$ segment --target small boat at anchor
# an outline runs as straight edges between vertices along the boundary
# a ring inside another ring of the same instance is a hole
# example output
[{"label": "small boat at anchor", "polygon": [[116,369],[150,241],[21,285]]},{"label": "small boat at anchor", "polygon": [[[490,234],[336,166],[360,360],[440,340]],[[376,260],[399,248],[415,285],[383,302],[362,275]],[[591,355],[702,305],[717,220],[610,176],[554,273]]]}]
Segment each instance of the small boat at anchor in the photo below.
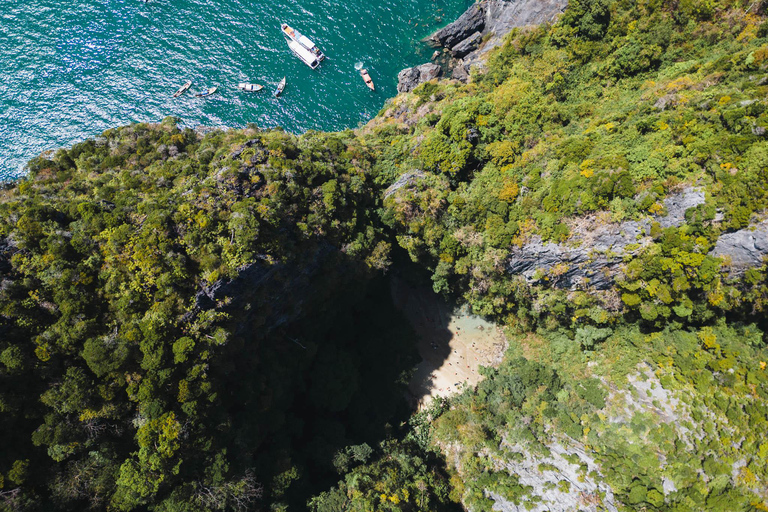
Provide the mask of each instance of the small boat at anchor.
[{"label": "small boat at anchor", "polygon": [[192,81],[188,81],[183,85],[173,94],[173,98],[176,98],[180,96],[186,92],[192,85]]},{"label": "small boat at anchor", "polygon": [[208,89],[204,92],[196,94],[195,97],[202,98],[200,97],[205,97],[209,96],[213,94],[217,91],[218,88],[219,87],[215,86]]},{"label": "small boat at anchor", "polygon": [[375,91],[375,87],[373,81],[368,72],[367,69],[363,68],[364,69],[360,69],[360,74],[364,81],[367,86],[373,91]]},{"label": "small boat at anchor", "polygon": [[239,89],[246,92],[257,92],[262,90],[263,86],[258,84],[244,83],[239,83],[237,87]]},{"label": "small boat at anchor", "polygon": [[285,23],[281,23],[281,29],[285,36],[294,41],[309,51],[317,58],[318,62],[322,61],[325,57],[325,56],[314,43],[298,31],[291,27]]},{"label": "small boat at anchor", "polygon": [[277,97],[282,93],[286,85],[286,77],[284,77],[278,85],[274,92],[274,96]]}]

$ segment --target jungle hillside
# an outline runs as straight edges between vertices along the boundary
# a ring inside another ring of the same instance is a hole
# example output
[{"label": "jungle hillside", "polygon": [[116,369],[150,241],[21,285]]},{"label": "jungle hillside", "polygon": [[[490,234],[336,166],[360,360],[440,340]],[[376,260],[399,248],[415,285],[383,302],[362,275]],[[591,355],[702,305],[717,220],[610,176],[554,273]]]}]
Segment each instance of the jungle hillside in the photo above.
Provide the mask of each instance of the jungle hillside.
[{"label": "jungle hillside", "polygon": [[[751,511],[768,510],[768,38],[768,3],[731,0],[573,0],[555,23],[515,30],[472,71],[469,83],[435,79],[391,100],[371,122],[355,130],[295,135],[276,129],[192,130],[173,118],[110,129],[95,138],[31,159],[26,178],[2,186],[0,198],[0,511],[361,511]],[[500,366],[482,368],[483,381],[415,412],[404,397],[418,357],[414,330],[393,302],[389,280],[394,274],[503,326],[509,347]]]}]

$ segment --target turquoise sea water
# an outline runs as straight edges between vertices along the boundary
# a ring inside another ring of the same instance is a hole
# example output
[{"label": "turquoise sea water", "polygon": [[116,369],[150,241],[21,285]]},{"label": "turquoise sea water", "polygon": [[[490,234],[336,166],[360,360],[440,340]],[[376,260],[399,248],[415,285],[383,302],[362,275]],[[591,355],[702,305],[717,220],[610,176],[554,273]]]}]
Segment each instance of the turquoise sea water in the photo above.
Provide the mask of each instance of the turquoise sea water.
[{"label": "turquoise sea water", "polygon": [[[296,133],[310,129],[329,130],[353,128],[373,117],[388,98],[396,94],[396,74],[400,69],[427,61],[432,51],[419,40],[459,16],[474,0],[149,0],[0,0],[0,179],[22,175],[24,163],[42,151],[68,145],[113,127],[132,122],[155,122],[171,114],[180,118],[185,126],[241,126],[252,121],[263,127],[281,126]],[[312,39],[329,57],[315,72],[292,55],[278,27],[284,20]],[[378,90],[369,92],[354,66],[361,61],[369,70]],[[240,93],[235,87],[241,80],[266,85],[260,93]],[[218,84],[220,93],[207,99],[193,98],[193,93]],[[289,81],[283,96],[275,100],[270,93],[284,75]],[[171,94],[189,78],[195,85],[181,98],[173,99]]]}]

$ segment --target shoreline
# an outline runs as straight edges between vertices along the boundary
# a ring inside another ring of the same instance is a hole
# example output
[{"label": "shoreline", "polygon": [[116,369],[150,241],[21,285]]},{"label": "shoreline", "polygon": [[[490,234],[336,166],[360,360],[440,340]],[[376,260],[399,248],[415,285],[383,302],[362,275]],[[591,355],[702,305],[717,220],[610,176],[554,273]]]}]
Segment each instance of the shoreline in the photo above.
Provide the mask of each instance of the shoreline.
[{"label": "shoreline", "polygon": [[[149,18],[117,4],[104,6],[105,23],[89,26],[83,17],[45,1],[42,6],[52,5],[44,18],[34,15],[34,9],[24,9],[18,20],[9,22],[18,39],[10,38],[9,51],[22,51],[22,34],[30,34],[30,48],[46,57],[40,60],[7,58],[9,83],[2,107],[8,108],[7,124],[14,126],[0,148],[0,178],[14,181],[27,173],[27,162],[45,151],[65,148],[100,135],[105,130],[138,122],[157,123],[170,114],[182,119],[183,127],[212,126],[239,129],[254,121],[263,130],[279,126],[296,136],[311,130],[333,132],[357,129],[379,113],[386,99],[396,96],[396,72],[429,57],[431,50],[417,41],[458,17],[472,0],[397,2],[376,5],[346,4],[304,6],[311,12],[293,3],[263,6],[212,3],[212,19],[233,20],[235,24],[195,23],[202,14],[186,5],[158,3]],[[276,20],[292,21],[330,56],[317,75],[290,54]],[[241,81],[275,85],[284,76],[288,76],[288,88],[278,104],[270,95],[243,95],[235,87]],[[193,81],[193,89],[219,85],[222,95],[204,102],[183,97],[174,100],[170,96],[187,80]],[[64,39],[83,33],[94,43],[92,48],[73,43],[58,50],[48,27],[55,23]],[[371,93],[353,66],[362,61],[369,70],[378,91]],[[142,33],[141,46],[132,49],[119,36],[128,29]],[[131,55],[138,59],[135,66],[113,56]],[[175,15],[183,19],[172,27],[165,27]]]},{"label": "shoreline", "polygon": [[422,83],[435,79],[447,78],[469,83],[471,70],[482,66],[487,52],[501,45],[509,32],[516,28],[535,26],[553,22],[565,9],[568,0],[480,0],[468,8],[459,18],[421,40],[436,49],[429,62],[409,68],[404,69],[398,73],[398,93],[409,92]]}]

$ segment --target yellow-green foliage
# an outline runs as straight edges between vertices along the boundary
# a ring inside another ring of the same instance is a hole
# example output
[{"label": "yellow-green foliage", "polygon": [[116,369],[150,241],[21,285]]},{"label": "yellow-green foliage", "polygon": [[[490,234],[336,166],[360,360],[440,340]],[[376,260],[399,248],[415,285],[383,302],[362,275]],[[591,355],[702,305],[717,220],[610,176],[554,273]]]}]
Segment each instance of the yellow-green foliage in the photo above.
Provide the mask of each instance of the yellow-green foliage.
[{"label": "yellow-green foliage", "polygon": [[[765,313],[768,297],[765,265],[729,278],[723,261],[708,255],[721,233],[747,227],[768,205],[768,29],[761,4],[730,0],[573,0],[555,24],[515,30],[467,85],[447,81],[426,83],[395,103],[410,106],[412,123],[397,123],[387,108],[368,130],[294,136],[279,130],[196,131],[178,128],[175,119],[123,127],[29,162],[29,177],[2,190],[0,207],[0,347],[0,508],[14,510],[293,510],[308,506],[315,510],[449,510],[458,497],[474,510],[490,510],[489,489],[521,505],[532,491],[492,458],[521,458],[501,448],[502,441],[545,455],[552,436],[577,440],[599,464],[601,472],[579,478],[605,478],[624,507],[637,510],[764,510],[767,467]],[[470,302],[476,312],[493,317],[540,342],[536,347],[517,344],[499,370],[482,370],[485,380],[438,411],[409,429],[400,413],[407,372],[416,363],[411,333],[392,306],[389,291],[371,276],[403,258],[389,249],[398,245],[421,268],[430,270],[434,289]],[[654,221],[622,255],[597,255],[624,266],[613,290],[557,286],[571,261],[534,272],[534,286],[505,267],[510,251],[538,238],[564,244],[585,223],[631,220],[664,213],[664,198],[690,183],[706,189],[706,203],[686,212],[685,225],[665,229]],[[610,391],[625,388],[640,364],[684,405],[673,422],[653,415],[670,406],[657,401],[636,414],[618,406]],[[431,435],[452,448],[453,476],[445,475]],[[678,488],[665,494],[664,477]]]},{"label": "yellow-green foliage", "polygon": [[[633,268],[642,269],[638,288],[624,290],[623,304],[650,323],[701,321],[721,311],[765,306],[765,284],[754,287],[747,295],[733,290],[720,274],[717,260],[703,257],[723,230],[746,228],[755,213],[768,207],[768,118],[763,58],[768,42],[765,18],[737,2],[691,2],[673,6],[660,2],[631,3],[602,0],[586,0],[571,4],[557,24],[512,32],[502,48],[491,53],[486,68],[465,88],[430,84],[432,118],[386,140],[402,170],[419,169],[447,179],[450,189],[438,207],[421,216],[411,205],[425,203],[419,196],[435,193],[428,187],[413,191],[412,199],[390,204],[385,220],[397,231],[413,259],[433,266],[435,289],[459,292],[480,311],[520,320],[523,327],[538,320],[536,302],[547,301],[545,292],[522,290],[500,261],[513,244],[523,244],[535,234],[555,242],[567,240],[570,232],[564,219],[606,210],[614,220],[629,220],[646,215],[663,215],[664,198],[687,182],[707,189],[707,204],[691,216],[678,234],[684,248],[674,249],[655,227],[650,230],[658,242],[624,259],[631,264],[625,286],[636,279]],[[455,243],[456,233],[472,231],[480,244]],[[429,222],[429,238],[410,239],[415,227]],[[716,208],[722,211],[722,221],[713,222]],[[647,286],[654,278],[660,281],[660,287]],[[564,310],[560,321],[574,315]],[[376,146],[376,136],[366,140]]]},{"label": "yellow-green foliage", "polygon": [[[498,493],[505,488],[501,482],[510,476],[497,461],[516,461],[522,448],[531,457],[546,457],[551,442],[583,450],[599,464],[601,476],[582,469],[582,477],[596,478],[610,485],[615,498],[631,510],[750,510],[755,503],[765,503],[760,491],[768,480],[767,451],[768,373],[762,361],[768,356],[760,330],[754,324],[732,329],[721,325],[691,332],[670,328],[645,335],[635,328],[621,328],[604,343],[610,347],[592,354],[590,366],[584,358],[561,347],[572,341],[560,333],[548,333],[542,341],[555,347],[548,363],[515,358],[514,352],[532,340],[521,337],[512,341],[513,348],[498,371],[489,371],[475,392],[458,396],[434,424],[437,441],[460,450],[451,466],[468,484],[463,496],[466,503],[480,510],[489,510],[492,503],[484,498],[486,490]],[[658,396],[673,397],[665,404],[647,397],[629,384],[628,377],[652,382],[649,387],[658,389]],[[518,486],[516,493],[506,499],[536,502],[534,490]],[[613,372],[617,365],[612,358],[619,354],[628,359],[625,371]],[[628,408],[624,396],[634,396],[633,401],[646,404],[639,408]],[[576,454],[568,461],[586,468],[585,459]],[[590,367],[601,379],[583,377],[584,367]],[[664,492],[664,479],[675,484],[676,491]],[[539,470],[558,470],[549,464],[539,464]],[[734,464],[742,468],[732,472]]]}]

